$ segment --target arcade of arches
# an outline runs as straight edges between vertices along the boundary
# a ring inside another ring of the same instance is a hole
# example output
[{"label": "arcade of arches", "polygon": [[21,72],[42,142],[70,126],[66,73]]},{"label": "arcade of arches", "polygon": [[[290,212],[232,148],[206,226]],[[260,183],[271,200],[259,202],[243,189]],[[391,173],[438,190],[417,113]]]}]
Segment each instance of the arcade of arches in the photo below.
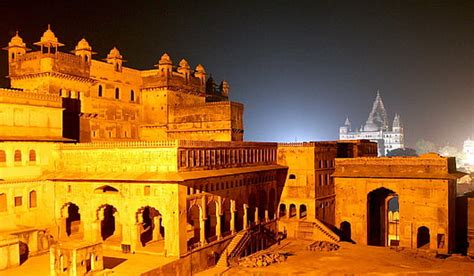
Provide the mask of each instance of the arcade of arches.
[{"label": "arcade of arches", "polygon": [[[276,218],[278,199],[277,170],[270,170],[265,172],[230,175],[212,179],[206,178],[189,181],[179,184],[164,184],[137,183],[131,184],[92,183],[89,187],[85,185],[75,185],[70,182],[58,182],[57,190],[66,192],[59,193],[59,200],[65,202],[59,208],[61,216],[60,240],[81,239],[103,242],[105,246],[120,248],[125,252],[145,251],[156,252],[172,256],[178,256],[200,246],[219,241],[223,238],[254,226],[262,222],[269,222]],[[80,196],[87,192],[88,198]]]}]

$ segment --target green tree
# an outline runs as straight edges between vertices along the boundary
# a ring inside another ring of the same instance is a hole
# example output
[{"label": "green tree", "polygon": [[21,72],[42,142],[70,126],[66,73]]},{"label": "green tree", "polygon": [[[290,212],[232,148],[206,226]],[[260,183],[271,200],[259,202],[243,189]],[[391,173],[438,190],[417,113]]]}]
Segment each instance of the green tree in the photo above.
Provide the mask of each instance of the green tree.
[{"label": "green tree", "polygon": [[395,149],[388,152],[386,156],[388,157],[401,156],[418,156],[416,150],[411,148],[407,148],[401,149],[403,148],[397,148],[399,149]]}]

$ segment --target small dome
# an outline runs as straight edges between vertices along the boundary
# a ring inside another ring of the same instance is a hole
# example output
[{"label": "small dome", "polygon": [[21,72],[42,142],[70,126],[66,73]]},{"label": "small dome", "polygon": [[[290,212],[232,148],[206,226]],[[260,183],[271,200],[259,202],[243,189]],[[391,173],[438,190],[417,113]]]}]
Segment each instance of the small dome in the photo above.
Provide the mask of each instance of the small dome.
[{"label": "small dome", "polygon": [[179,63],[180,68],[186,69],[190,69],[190,67],[188,63],[185,59],[182,59]]},{"label": "small dome", "polygon": [[200,64],[198,64],[196,68],[195,67],[196,72],[202,73],[206,73],[204,67]]},{"label": "small dome", "polygon": [[75,48],[76,52],[78,50],[92,50],[91,46],[89,44],[85,38],[82,38],[78,43]]},{"label": "small dome", "polygon": [[54,33],[50,28],[50,25],[48,25],[48,29],[44,32],[42,38],[41,36],[40,42],[45,43],[49,42],[50,43],[58,43],[58,40]]},{"label": "small dome", "polygon": [[159,65],[171,65],[172,63],[170,56],[166,53],[164,53],[161,57],[159,61]]},{"label": "small dome", "polygon": [[122,56],[119,51],[116,47],[113,47],[110,51],[108,55],[107,54],[107,59],[122,59]]},{"label": "small dome", "polygon": [[12,37],[9,43],[9,46],[20,46],[25,47],[25,43],[24,43],[22,38],[19,35],[17,30],[16,35]]}]

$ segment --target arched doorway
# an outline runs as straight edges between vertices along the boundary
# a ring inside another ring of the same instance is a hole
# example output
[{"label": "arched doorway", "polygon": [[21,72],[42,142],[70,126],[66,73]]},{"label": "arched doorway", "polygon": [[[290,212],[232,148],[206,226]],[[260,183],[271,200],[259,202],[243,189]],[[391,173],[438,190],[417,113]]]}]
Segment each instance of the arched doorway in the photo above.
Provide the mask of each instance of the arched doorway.
[{"label": "arched doorway", "polygon": [[160,212],[156,209],[149,206],[146,206],[138,210],[137,215],[137,219],[139,223],[139,239],[142,246],[145,247],[149,243],[161,240],[163,240],[165,236],[165,229],[162,223],[162,216]]},{"label": "arched doorway", "polygon": [[343,241],[352,242],[351,233],[351,225],[349,222],[345,221],[343,221],[340,225],[341,237],[341,241]]},{"label": "arched doorway", "polygon": [[388,246],[388,227],[389,229],[388,220],[388,200],[396,196],[396,193],[383,187],[372,191],[367,195],[367,244],[377,246]]},{"label": "arched doorway", "polygon": [[207,218],[205,224],[205,237],[208,242],[212,241],[217,239],[216,233],[217,217],[216,218],[217,210],[217,202],[213,200],[207,204]]},{"label": "arched doorway", "polygon": [[289,215],[290,219],[291,217],[295,217],[297,213],[297,210],[295,204],[290,204],[289,211]]},{"label": "arched doorway", "polygon": [[104,241],[106,240],[113,235],[116,229],[116,225],[115,218],[116,209],[112,206],[107,204],[105,206],[101,208],[103,213],[103,218],[101,221],[101,236]]},{"label": "arched doorway", "polygon": [[80,232],[80,226],[81,222],[80,219],[81,217],[79,211],[79,207],[73,203],[69,203],[66,208],[67,208],[66,228],[66,232],[67,236],[70,236],[76,234]]},{"label": "arched doorway", "polygon": [[187,244],[189,249],[192,249],[200,245],[200,230],[201,232],[200,223],[200,215],[201,211],[198,205],[192,205],[190,209],[188,211],[188,224],[190,228],[190,230],[188,230],[188,239]]},{"label": "arched doorway", "polygon": [[267,194],[264,189],[259,192],[258,203],[258,216],[260,221],[264,221],[265,219],[265,212],[267,209],[267,205],[268,201],[267,198]]},{"label": "arched doorway", "polygon": [[287,213],[286,208],[286,206],[283,202],[281,205],[280,203],[279,210],[279,217],[281,218],[285,217]]},{"label": "arched doorway", "polygon": [[236,201],[235,220],[235,229],[236,231],[240,231],[243,230],[243,221],[244,211],[243,204],[241,203],[237,203]]},{"label": "arched doorway", "polygon": [[226,235],[230,234],[231,228],[230,230],[231,211],[231,207],[230,200],[228,199],[224,199],[222,202],[222,208],[221,213],[222,211],[221,222],[221,232],[222,236],[226,236]]},{"label": "arched doorway", "polygon": [[254,193],[251,193],[249,196],[248,203],[247,216],[248,226],[253,226],[255,223],[255,213],[256,201],[256,197]]},{"label": "arched doorway", "polygon": [[307,209],[306,205],[302,204],[301,206],[300,204],[300,210],[299,217],[302,218],[306,217],[307,215]]},{"label": "arched doorway", "polygon": [[426,226],[422,226],[418,228],[417,233],[417,248],[428,249],[430,248],[430,237],[429,228],[426,227]]}]

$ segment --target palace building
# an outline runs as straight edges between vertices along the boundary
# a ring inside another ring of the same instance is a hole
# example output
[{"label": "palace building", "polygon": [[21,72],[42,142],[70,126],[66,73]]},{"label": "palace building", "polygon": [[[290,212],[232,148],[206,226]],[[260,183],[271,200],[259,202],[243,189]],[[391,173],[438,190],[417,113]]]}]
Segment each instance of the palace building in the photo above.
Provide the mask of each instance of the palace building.
[{"label": "palace building", "polygon": [[367,139],[378,143],[378,156],[385,156],[389,151],[400,148],[404,148],[404,131],[398,114],[395,114],[391,129],[389,126],[389,119],[379,92],[377,90],[377,95],[366,123],[358,129],[353,130],[349,118],[346,118],[344,125],[339,128],[339,140],[346,140]]},{"label": "palace building", "polygon": [[[124,66],[124,57],[114,46],[104,60],[94,59],[92,46],[82,38],[70,53],[59,51],[63,45],[49,27],[31,51],[17,32],[7,47],[11,88],[0,88],[0,269],[14,269],[30,257],[50,253],[49,263],[34,273],[57,275],[81,275],[98,272],[108,267],[104,257],[115,252],[152,258],[152,267],[136,267],[137,272],[149,275],[172,273],[186,276],[214,266],[226,267],[236,260],[276,243],[283,237],[338,242],[341,238],[339,232],[359,243],[385,246],[393,235],[383,218],[388,200],[400,196],[400,245],[415,248],[418,238],[431,249],[449,254],[453,248],[453,235],[455,180],[458,175],[451,159],[432,156],[408,159],[382,159],[375,156],[397,147],[403,147],[403,130],[397,115],[390,132],[386,113],[379,94],[362,134],[350,132],[350,122],[341,128],[341,141],[292,143],[244,142],[243,105],[229,100],[230,85],[224,80],[217,85],[200,64],[193,69],[184,58],[175,67],[168,54],[163,54],[153,69],[138,70]],[[374,223],[365,216],[372,211],[379,219]],[[385,148],[377,148],[377,144],[368,140],[384,141]],[[417,205],[412,202],[414,196],[424,199]],[[407,229],[415,222],[417,229]],[[420,238],[416,237],[416,231],[422,231]]]}]

